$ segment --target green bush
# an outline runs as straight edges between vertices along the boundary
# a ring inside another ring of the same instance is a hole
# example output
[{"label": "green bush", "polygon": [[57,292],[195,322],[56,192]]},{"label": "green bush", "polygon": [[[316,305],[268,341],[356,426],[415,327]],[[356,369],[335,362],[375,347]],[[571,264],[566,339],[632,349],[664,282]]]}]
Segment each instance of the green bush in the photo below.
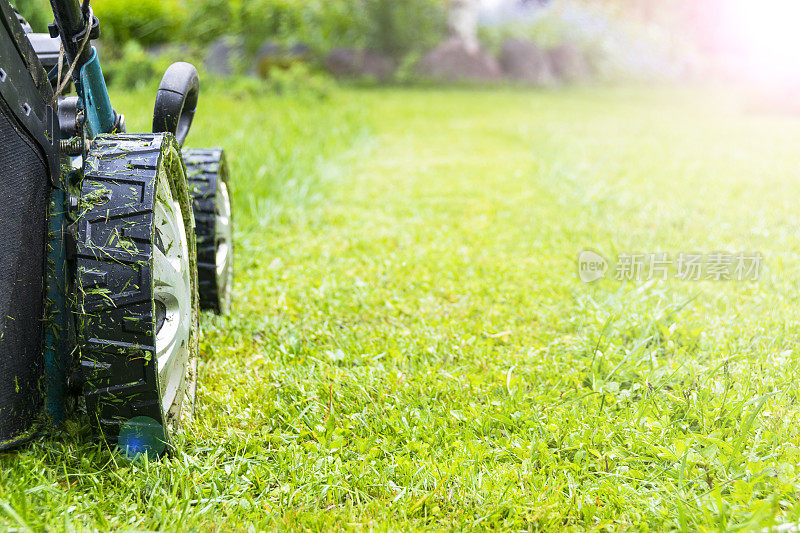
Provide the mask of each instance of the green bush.
[{"label": "green bush", "polygon": [[327,77],[310,71],[307,65],[298,62],[285,69],[273,69],[266,83],[274,94],[302,96],[318,99],[328,98],[336,85]]},{"label": "green bush", "polygon": [[186,12],[183,3],[179,0],[94,0],[90,3],[101,22],[101,30],[105,38],[119,44],[134,40],[144,45],[150,45],[168,42],[180,38],[180,30],[185,27]]},{"label": "green bush", "polygon": [[320,52],[327,52],[333,48],[342,46],[360,48],[366,47],[368,38],[369,18],[368,14],[361,6],[362,0],[331,0],[319,2],[315,10],[314,32],[310,35],[306,36],[308,44]]},{"label": "green bush", "polygon": [[[249,53],[255,53],[264,41],[271,41],[288,46],[300,43],[307,45],[320,56],[337,47],[367,48],[390,55],[400,60],[411,54],[417,54],[434,45],[445,35],[446,0],[162,0],[92,0],[93,9],[100,19],[103,38],[116,50],[121,50],[128,41],[135,40],[145,47],[166,43],[187,43],[205,45],[225,34],[240,37]],[[48,0],[17,0],[18,6],[38,31],[44,31],[52,18]]]},{"label": "green bush", "polygon": [[314,12],[313,5],[308,3],[291,0],[241,0],[239,16],[240,24],[240,31],[248,51],[255,52],[265,40],[272,40],[286,44],[293,44],[297,42],[306,42],[306,38],[309,34]]},{"label": "green bush", "polygon": [[428,48],[438,43],[444,34],[446,26],[446,12],[444,3],[439,0],[405,0],[401,2],[394,0],[363,0],[363,8],[368,18],[367,45],[370,49],[387,54],[399,59],[410,53]]},{"label": "green bush", "polygon": [[319,53],[324,53],[335,47],[364,47],[400,58],[409,53],[435,45],[444,36],[446,13],[445,0],[309,0],[302,2],[295,0],[194,0],[191,4],[187,4],[189,15],[186,25],[190,32],[184,37],[195,42],[206,43],[226,33],[241,35],[248,52],[254,53],[265,40],[287,45],[302,43]]},{"label": "green bush", "polygon": [[112,61],[104,61],[104,75],[111,86],[123,88],[139,88],[145,86],[158,76],[159,67],[156,60],[146,52],[138,42],[131,40],[124,44],[117,57],[111,56]]},{"label": "green bush", "polygon": [[53,21],[53,17],[49,1],[47,0],[15,0],[11,3],[16,6],[20,12],[37,32],[43,32],[47,31],[47,25]]},{"label": "green bush", "polygon": [[206,44],[228,33],[235,33],[239,31],[238,19],[239,3],[228,0],[191,0],[190,7],[187,11],[188,15],[185,22],[183,37],[186,41]]}]

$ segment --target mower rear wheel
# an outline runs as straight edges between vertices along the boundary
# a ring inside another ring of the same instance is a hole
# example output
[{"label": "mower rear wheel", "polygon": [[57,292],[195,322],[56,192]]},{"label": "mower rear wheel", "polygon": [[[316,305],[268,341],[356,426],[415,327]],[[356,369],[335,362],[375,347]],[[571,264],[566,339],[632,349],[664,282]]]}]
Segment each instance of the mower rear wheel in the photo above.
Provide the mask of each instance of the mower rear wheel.
[{"label": "mower rear wheel", "polygon": [[78,224],[77,274],[77,320],[81,343],[81,364],[85,380],[84,393],[88,414],[96,434],[130,454],[160,455],[183,419],[194,407],[199,308],[198,303],[194,224],[180,148],[172,134],[127,134],[102,136],[95,140],[89,153],[81,189],[81,212]]},{"label": "mower rear wheel", "polygon": [[201,309],[211,310],[218,314],[226,314],[229,310],[232,298],[233,279],[234,275],[233,270],[232,210],[228,185],[229,175],[227,162],[223,150],[219,149],[194,150],[183,151],[196,224],[196,232],[198,255],[198,270],[200,301]]}]

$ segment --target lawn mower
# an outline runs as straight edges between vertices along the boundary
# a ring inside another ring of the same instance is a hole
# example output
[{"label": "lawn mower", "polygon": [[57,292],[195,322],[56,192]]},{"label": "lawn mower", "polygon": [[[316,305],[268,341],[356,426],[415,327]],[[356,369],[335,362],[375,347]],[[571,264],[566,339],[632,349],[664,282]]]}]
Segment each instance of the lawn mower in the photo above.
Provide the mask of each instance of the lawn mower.
[{"label": "lawn mower", "polygon": [[175,63],[166,70],[156,96],[152,133],[127,133],[124,116],[112,107],[96,49],[91,43],[101,32],[88,0],[50,0],[55,20],[47,33],[34,33],[8,0],[0,1],[0,227],[0,450],[16,447],[85,409],[96,438],[128,453],[158,455],[169,449],[173,434],[194,410],[197,374],[198,319],[201,308],[224,314],[230,306],[233,280],[231,210],[226,159],[222,149],[182,150],[198,104],[199,80],[196,68],[187,63]]}]

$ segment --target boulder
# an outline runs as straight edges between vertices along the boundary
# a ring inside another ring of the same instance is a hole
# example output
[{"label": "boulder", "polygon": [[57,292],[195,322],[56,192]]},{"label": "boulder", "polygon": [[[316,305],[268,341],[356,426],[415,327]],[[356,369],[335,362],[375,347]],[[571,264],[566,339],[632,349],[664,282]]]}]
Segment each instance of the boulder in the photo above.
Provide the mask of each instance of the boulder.
[{"label": "boulder", "polygon": [[590,68],[585,57],[575,46],[568,44],[564,44],[548,51],[551,66],[554,73],[559,80],[566,82],[578,82],[588,80],[591,76]]},{"label": "boulder", "polygon": [[325,62],[327,70],[334,76],[338,78],[352,78],[369,77],[382,82],[389,81],[398,66],[392,58],[379,53],[349,48],[339,48],[331,51]]},{"label": "boulder", "polygon": [[331,51],[325,60],[325,67],[334,77],[341,78],[357,76],[359,68],[361,53],[359,50],[348,48],[336,48]]},{"label": "boulder", "polygon": [[510,79],[527,83],[537,86],[544,86],[551,85],[556,81],[550,65],[550,61],[547,52],[531,41],[519,39],[509,39],[502,44],[500,62],[504,75]]},{"label": "boulder", "polygon": [[302,43],[298,43],[290,47],[288,51],[289,57],[296,61],[309,61],[312,55],[312,49],[307,45]]},{"label": "boulder", "polygon": [[210,45],[206,53],[205,67],[208,72],[219,76],[230,76],[235,73],[244,55],[244,48],[241,43],[233,39],[223,37],[216,40]]},{"label": "boulder", "polygon": [[479,47],[476,49],[466,43],[462,40],[457,38],[450,38],[426,54],[422,59],[419,65],[419,72],[423,77],[444,81],[492,81],[501,78],[502,73],[499,64],[494,58]]},{"label": "boulder", "polygon": [[255,56],[253,68],[253,72],[263,77],[267,77],[271,69],[275,68],[286,69],[290,68],[293,64],[308,62],[311,56],[311,51],[309,47],[303,44],[296,44],[288,49],[280,44],[270,41],[265,41],[258,50]]},{"label": "boulder", "polygon": [[385,82],[391,79],[397,68],[397,64],[393,58],[376,52],[366,51],[363,57],[362,68],[362,76],[377,79],[378,81]]},{"label": "boulder", "polygon": [[254,57],[253,67],[252,72],[260,76],[264,77],[268,76],[271,69],[275,67],[284,67],[285,51],[281,45],[271,41],[265,41],[258,49]]}]

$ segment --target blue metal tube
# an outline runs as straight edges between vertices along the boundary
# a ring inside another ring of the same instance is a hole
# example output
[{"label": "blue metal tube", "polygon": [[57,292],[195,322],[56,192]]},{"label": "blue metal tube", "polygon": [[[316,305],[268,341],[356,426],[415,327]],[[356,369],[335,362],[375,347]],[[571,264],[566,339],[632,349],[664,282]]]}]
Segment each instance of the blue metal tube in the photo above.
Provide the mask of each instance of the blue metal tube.
[{"label": "blue metal tube", "polygon": [[111,104],[109,95],[105,80],[103,76],[96,48],[92,47],[92,57],[82,68],[80,74],[80,84],[79,91],[83,100],[88,136],[91,140],[100,133],[113,133],[116,123],[116,113]]}]

